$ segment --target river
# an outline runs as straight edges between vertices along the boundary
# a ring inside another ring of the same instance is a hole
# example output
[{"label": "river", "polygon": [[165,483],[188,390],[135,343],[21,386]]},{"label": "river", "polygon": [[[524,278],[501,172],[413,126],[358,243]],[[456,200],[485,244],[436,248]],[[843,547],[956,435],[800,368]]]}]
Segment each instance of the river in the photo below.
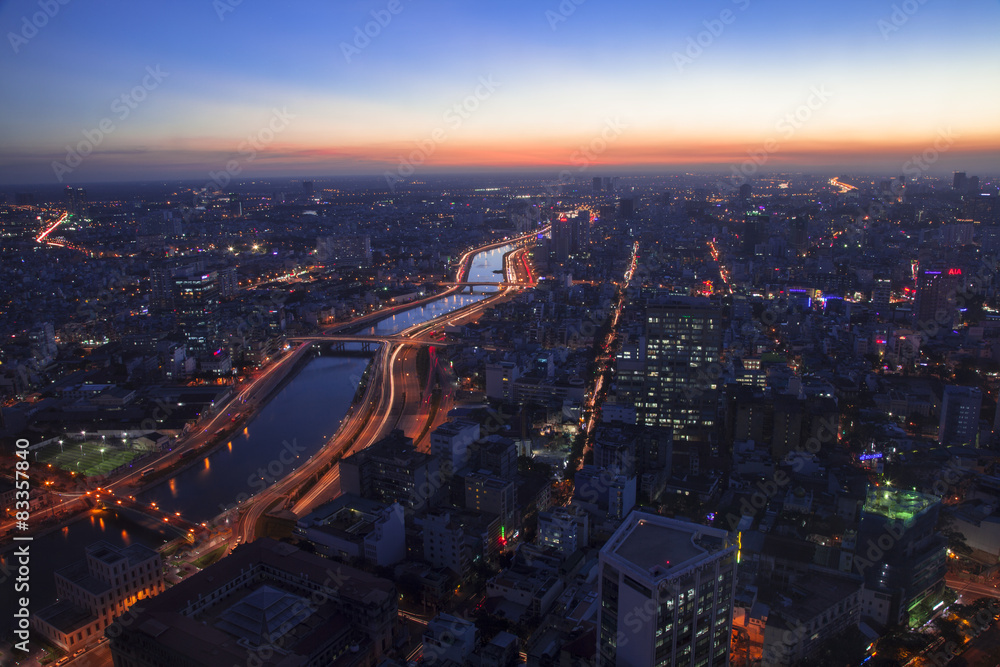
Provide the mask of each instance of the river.
[{"label": "river", "polygon": [[[244,431],[202,459],[140,495],[141,500],[157,503],[162,511],[179,512],[188,521],[201,522],[215,516],[242,496],[258,492],[275,477],[280,478],[301,463],[282,463],[293,459],[302,463],[325,444],[347,412],[369,359],[363,357],[316,355],[251,419]],[[86,546],[101,539],[117,547],[138,542],[155,549],[176,536],[153,528],[155,522],[141,523],[109,511],[94,511],[61,529],[32,541],[31,610],[37,610],[55,601],[54,571],[83,558]],[[478,301],[497,288],[479,286],[474,294],[456,294],[394,315],[363,331],[374,334],[394,333]],[[502,258],[513,246],[503,246],[474,255],[466,282],[500,282],[504,278],[494,271],[502,268]],[[13,583],[10,568],[10,545],[0,557],[0,610],[13,608]],[[2,631],[10,627],[12,620],[5,618],[0,624]]]}]

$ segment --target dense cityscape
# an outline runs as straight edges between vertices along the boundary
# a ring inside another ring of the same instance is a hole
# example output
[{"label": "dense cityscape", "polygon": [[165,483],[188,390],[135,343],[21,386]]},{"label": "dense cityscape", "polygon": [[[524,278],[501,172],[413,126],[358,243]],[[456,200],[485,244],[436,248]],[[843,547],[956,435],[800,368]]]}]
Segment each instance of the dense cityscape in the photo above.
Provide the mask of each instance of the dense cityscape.
[{"label": "dense cityscape", "polygon": [[574,0],[293,2],[0,0],[0,81],[0,583],[0,667],[1000,667],[1000,5],[996,1],[846,0],[833,6],[778,0],[679,2]]},{"label": "dense cityscape", "polygon": [[[12,470],[19,456],[31,463],[34,566],[53,581],[33,581],[32,629],[44,663],[83,651],[98,664],[152,664],[153,654],[183,665],[211,646],[221,660],[277,664],[290,655],[309,664],[638,664],[837,664],[935,664],[937,654],[992,654],[999,543],[997,458],[1000,316],[994,279],[1000,251],[1000,198],[995,181],[958,172],[950,179],[782,174],[733,187],[720,175],[594,177],[583,185],[514,177],[433,179],[391,191],[363,179],[261,182],[217,193],[179,184],[107,187],[111,200],[70,185],[55,197],[19,191],[3,208],[4,331],[0,377],[4,436],[31,445],[4,451]],[[15,482],[4,480],[4,571],[9,582],[17,575]],[[304,591],[328,591],[312,606]]]}]

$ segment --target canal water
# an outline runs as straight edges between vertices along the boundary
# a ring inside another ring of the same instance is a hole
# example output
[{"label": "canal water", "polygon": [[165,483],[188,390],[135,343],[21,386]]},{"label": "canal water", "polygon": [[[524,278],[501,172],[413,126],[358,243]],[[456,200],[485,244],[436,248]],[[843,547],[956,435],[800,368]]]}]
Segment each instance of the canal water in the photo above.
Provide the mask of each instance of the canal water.
[{"label": "canal water", "polygon": [[[498,287],[476,286],[473,294],[462,293],[452,295],[400,313],[379,321],[374,326],[363,329],[358,333],[370,335],[390,335],[435,318],[484,299],[488,293],[497,292]],[[468,275],[463,282],[503,282],[504,274],[494,272],[503,268],[503,258],[514,246],[508,245],[479,253],[473,257]]]},{"label": "canal water", "polygon": [[[347,411],[370,359],[360,357],[318,356],[309,361],[232,440],[174,476],[139,495],[141,500],[156,503],[161,510],[180,515],[191,522],[204,522],[242,498],[260,491],[276,477],[281,478],[314,454],[333,435]],[[119,548],[136,542],[155,549],[176,535],[153,527],[153,522],[140,523],[109,511],[93,511],[80,520],[31,542],[32,563],[30,607],[34,612],[55,601],[54,571],[83,558],[86,546],[101,539]],[[475,294],[456,294],[387,318],[369,329],[367,333],[394,333],[478,301],[497,288],[477,287]],[[504,246],[475,255],[466,282],[502,282],[502,258],[513,246]],[[11,564],[11,544],[0,557],[0,609],[13,609],[16,562]],[[0,635],[5,634],[13,622],[8,617],[0,622]]]}]

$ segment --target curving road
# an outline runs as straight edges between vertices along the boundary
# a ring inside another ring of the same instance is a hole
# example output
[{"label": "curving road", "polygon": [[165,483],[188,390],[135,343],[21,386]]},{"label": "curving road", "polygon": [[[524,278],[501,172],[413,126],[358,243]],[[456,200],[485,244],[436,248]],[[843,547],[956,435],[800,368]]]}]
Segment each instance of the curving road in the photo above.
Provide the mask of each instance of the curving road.
[{"label": "curving road", "polygon": [[[433,328],[448,324],[456,325],[479,317],[485,309],[533,283],[523,247],[506,255],[505,277],[510,281],[501,285],[501,289],[480,301],[407,329],[392,337],[383,337],[381,346],[370,367],[369,381],[362,399],[352,407],[337,432],[322,450],[301,467],[244,503],[229,546],[256,539],[256,525],[263,515],[280,504],[287,505],[291,494],[308,481],[322,475],[289,509],[298,516],[303,516],[339,493],[339,467],[334,461],[366,447],[388,434],[393,428],[402,427],[410,436],[424,434],[446,417],[451,396],[445,395],[438,410],[432,410],[428,387],[421,388],[415,362],[417,348],[433,343],[420,335]],[[466,272],[469,259],[477,252],[535,237],[531,234],[512,240],[507,240],[472,250],[463,255],[458,272],[460,276]],[[355,321],[339,328],[354,327],[359,323]]]}]

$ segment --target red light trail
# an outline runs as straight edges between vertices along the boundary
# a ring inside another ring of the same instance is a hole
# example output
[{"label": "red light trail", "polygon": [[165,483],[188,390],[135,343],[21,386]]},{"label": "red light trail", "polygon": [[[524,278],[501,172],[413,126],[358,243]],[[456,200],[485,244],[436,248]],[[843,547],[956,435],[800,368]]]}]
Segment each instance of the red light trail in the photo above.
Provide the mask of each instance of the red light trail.
[{"label": "red light trail", "polygon": [[36,238],[36,242],[42,243],[48,235],[52,233],[55,229],[67,219],[69,215],[68,213],[64,213],[63,215],[50,226],[46,229]]}]

